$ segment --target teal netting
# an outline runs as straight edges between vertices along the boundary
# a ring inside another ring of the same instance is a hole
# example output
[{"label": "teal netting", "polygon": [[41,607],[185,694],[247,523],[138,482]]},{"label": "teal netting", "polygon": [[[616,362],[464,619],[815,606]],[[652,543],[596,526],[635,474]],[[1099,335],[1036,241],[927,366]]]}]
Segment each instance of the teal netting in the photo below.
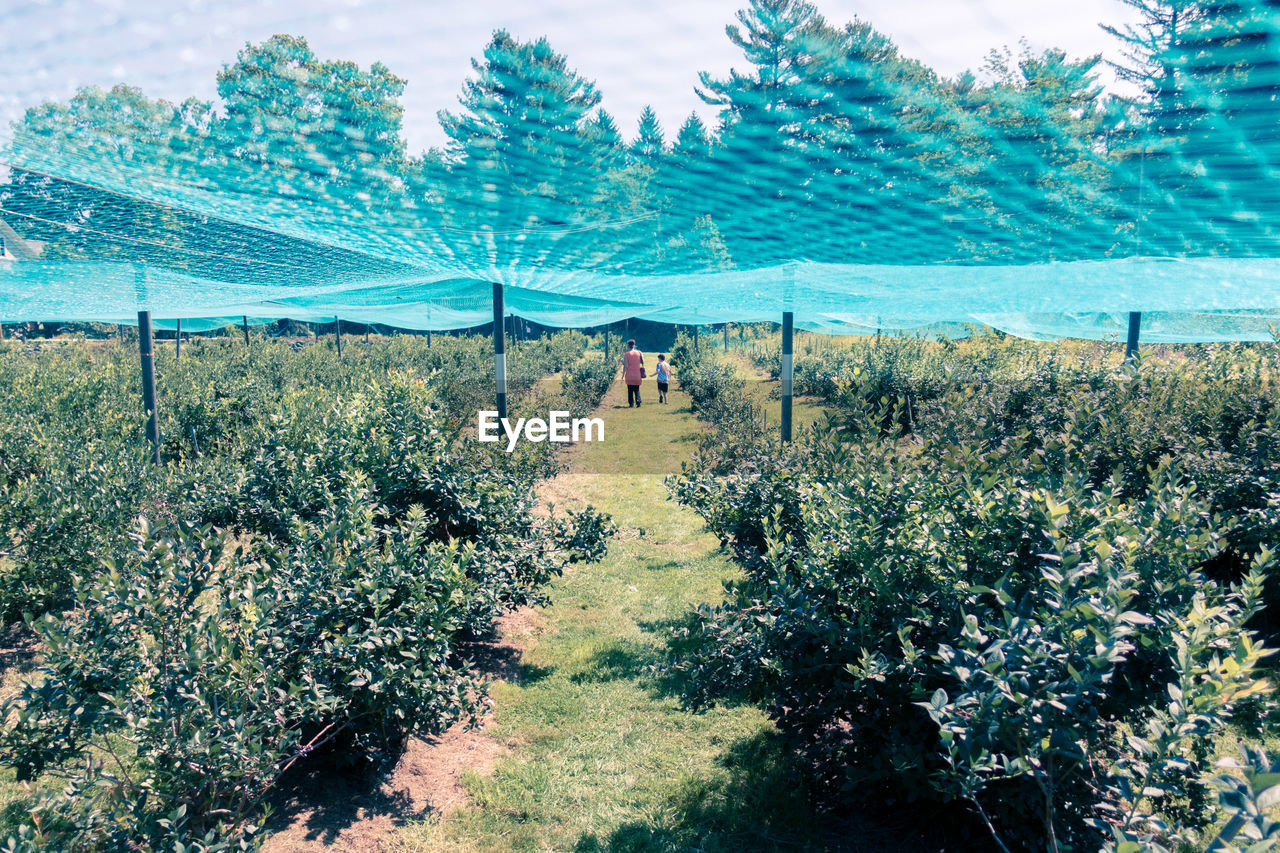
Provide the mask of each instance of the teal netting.
[{"label": "teal netting", "polygon": [[[937,74],[862,21],[836,27],[798,0],[752,0],[727,33],[741,53],[740,68],[724,78],[704,73],[698,91],[720,116],[712,127],[692,115],[670,142],[651,111],[628,142],[600,105],[601,93],[545,40],[523,41],[499,30],[476,58],[456,108],[439,113],[448,145],[414,157],[405,151],[400,100],[406,82],[386,68],[320,58],[296,35],[246,45],[217,75],[217,101],[160,102],[131,87],[95,88],[27,110],[0,153],[9,173],[0,188],[0,213],[17,259],[0,263],[0,319],[128,321],[142,308],[194,331],[248,318],[372,322],[419,329],[466,328],[491,321],[491,281],[505,284],[508,312],[550,326],[592,326],[631,317],[684,324],[771,320],[793,310],[798,327],[840,334],[961,334],[974,322],[1026,337],[1123,337],[1127,311],[1142,311],[1144,341],[1269,340],[1280,315],[1280,0],[1125,0],[1138,17],[1114,30],[1127,98],[1102,90],[1097,59],[1075,60],[1056,50],[993,57],[982,76]],[[19,10],[33,20],[54,12],[42,5]]]}]

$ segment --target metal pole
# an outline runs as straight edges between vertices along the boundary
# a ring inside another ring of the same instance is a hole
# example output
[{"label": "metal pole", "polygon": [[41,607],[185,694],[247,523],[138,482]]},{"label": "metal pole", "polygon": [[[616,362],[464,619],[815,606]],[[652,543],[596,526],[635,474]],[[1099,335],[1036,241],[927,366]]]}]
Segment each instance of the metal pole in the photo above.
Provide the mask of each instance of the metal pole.
[{"label": "metal pole", "polygon": [[429,350],[432,346],[432,334],[430,328],[427,331],[427,343]]},{"label": "metal pole", "polygon": [[342,359],[342,343],[339,318],[335,315],[335,332],[338,358]]},{"label": "metal pole", "polygon": [[695,351],[698,347],[699,333],[699,329],[698,325],[693,325],[693,337]]},{"label": "metal pole", "polygon": [[723,327],[723,344],[724,352],[727,353],[728,349],[728,324],[726,323]]},{"label": "metal pole", "polygon": [[782,403],[781,412],[781,438],[783,443],[790,443],[792,439],[793,370],[793,312],[784,312],[782,327],[781,384]]},{"label": "metal pole", "polygon": [[496,281],[493,285],[493,336],[495,367],[495,385],[498,415],[500,419],[505,419],[507,414],[506,356],[504,318],[505,310],[504,305],[503,284]]},{"label": "metal pole", "polygon": [[247,320],[247,315],[242,315],[242,323],[244,342],[247,347],[249,344],[249,328]]},{"label": "metal pole", "polygon": [[1125,361],[1127,362],[1132,360],[1136,354],[1138,348],[1141,320],[1141,312],[1129,312],[1128,319],[1128,331],[1125,355]]},{"label": "metal pole", "polygon": [[139,342],[142,377],[142,396],[147,417],[146,430],[146,437],[152,444],[152,457],[155,464],[160,464],[160,437],[158,425],[154,367],[153,340],[150,311],[138,311]]},{"label": "metal pole", "polygon": [[175,360],[180,360],[181,352],[181,319],[176,319],[175,346]]}]

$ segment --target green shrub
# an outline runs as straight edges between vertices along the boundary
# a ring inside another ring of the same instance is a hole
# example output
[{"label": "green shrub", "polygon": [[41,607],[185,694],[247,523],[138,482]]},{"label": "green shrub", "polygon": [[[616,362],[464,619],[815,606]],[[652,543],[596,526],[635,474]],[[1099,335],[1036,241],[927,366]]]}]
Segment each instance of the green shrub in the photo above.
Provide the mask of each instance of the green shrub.
[{"label": "green shrub", "polygon": [[[217,850],[251,848],[264,816],[263,797],[287,767],[324,749],[334,761],[371,765],[393,760],[407,737],[436,732],[477,712],[484,688],[468,659],[473,646],[505,611],[544,600],[544,586],[566,563],[603,557],[613,524],[594,509],[551,518],[535,511],[535,483],[555,469],[555,454],[543,446],[508,454],[471,440],[464,426],[493,394],[486,339],[443,336],[433,342],[407,337],[345,347],[343,362],[329,346],[192,344],[177,363],[162,351],[158,359],[164,463],[154,467],[142,442],[135,355],[119,346],[28,356],[0,350],[1,405],[0,482],[0,603],[11,616],[22,609],[47,650],[37,677],[1,710],[13,724],[0,736],[0,759],[43,789],[11,849]],[[536,379],[585,340],[575,334],[554,337],[515,356],[513,406],[528,406]],[[140,514],[156,524],[129,536]]]},{"label": "green shrub", "polygon": [[561,380],[561,390],[565,405],[573,417],[586,417],[598,406],[617,374],[617,366],[615,362],[602,359],[583,359],[564,371]]},{"label": "green shrub", "polygon": [[67,779],[69,787],[46,796],[32,817],[45,849],[111,850],[142,845],[156,849],[208,838],[236,840],[251,835],[262,819],[261,798],[288,765],[339,739],[354,761],[389,756],[408,734],[436,732],[477,711],[479,680],[457,655],[453,640],[464,622],[467,550],[430,544],[430,527],[418,513],[393,530],[378,531],[359,500],[350,501],[350,514],[329,522],[287,551],[266,550],[255,560],[242,550],[228,554],[226,536],[186,525],[162,533],[143,525],[134,561],[109,567],[94,583],[78,587],[75,606],[60,620],[47,615],[32,624],[47,649],[38,677],[3,708],[14,722],[0,740],[4,758],[26,779],[47,771]]},{"label": "green shrub", "polygon": [[[673,662],[689,686],[685,698],[696,707],[728,699],[757,702],[767,710],[829,795],[874,801],[887,796],[967,801],[1008,849],[1096,849],[1116,832],[1165,844],[1191,843],[1215,817],[1207,783],[1215,737],[1267,687],[1258,665],[1266,652],[1246,628],[1261,606],[1280,499],[1275,419],[1266,406],[1266,384],[1169,383],[1177,371],[1111,374],[1050,367],[1030,385],[949,383],[932,399],[870,394],[851,385],[830,428],[806,442],[692,466],[671,482],[674,497],[697,512],[741,561],[745,573],[723,606],[699,609],[681,645],[691,650]],[[1230,553],[1239,557],[1230,572],[1215,571]]]}]

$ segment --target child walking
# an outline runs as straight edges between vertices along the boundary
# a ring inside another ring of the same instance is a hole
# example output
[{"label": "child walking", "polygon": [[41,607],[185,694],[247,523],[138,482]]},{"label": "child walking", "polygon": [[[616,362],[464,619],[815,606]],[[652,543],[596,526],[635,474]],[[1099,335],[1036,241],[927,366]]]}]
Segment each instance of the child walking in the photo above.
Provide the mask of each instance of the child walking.
[{"label": "child walking", "polygon": [[659,397],[658,402],[663,404],[667,403],[667,397],[671,372],[669,364],[665,362],[665,354],[659,354],[657,358],[656,373],[657,386]]}]

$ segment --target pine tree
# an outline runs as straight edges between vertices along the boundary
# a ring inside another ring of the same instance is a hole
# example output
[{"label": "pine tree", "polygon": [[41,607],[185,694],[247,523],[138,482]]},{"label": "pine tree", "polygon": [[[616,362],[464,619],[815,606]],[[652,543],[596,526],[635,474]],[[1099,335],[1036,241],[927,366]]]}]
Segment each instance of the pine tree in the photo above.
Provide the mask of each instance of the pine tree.
[{"label": "pine tree", "polygon": [[677,159],[692,161],[704,160],[710,154],[710,139],[705,124],[696,113],[691,113],[682,125],[679,131],[673,147],[673,153]]},{"label": "pine tree", "polygon": [[1142,89],[1138,103],[1142,124],[1129,152],[1120,152],[1127,168],[1123,197],[1130,208],[1134,250],[1143,254],[1228,253],[1273,253],[1280,244],[1280,219],[1275,212],[1280,198],[1280,37],[1277,31],[1280,6],[1275,0],[1125,0],[1143,14],[1138,26],[1109,30],[1126,44],[1126,62],[1117,72]]},{"label": "pine tree", "polygon": [[593,118],[586,122],[583,129],[583,137],[591,153],[595,171],[602,176],[608,171],[625,166],[626,148],[615,120],[606,110],[599,109]]},{"label": "pine tree", "polygon": [[651,106],[645,105],[638,121],[638,134],[629,147],[629,153],[633,162],[653,168],[657,168],[666,152],[664,135],[656,114]]},{"label": "pine tree", "polygon": [[1109,62],[1119,79],[1131,83],[1140,89],[1143,101],[1154,107],[1151,114],[1172,120],[1179,112],[1176,103],[1180,88],[1177,83],[1177,67],[1173,60],[1177,50],[1186,34],[1202,16],[1202,0],[1120,0],[1139,13],[1140,19],[1136,24],[1126,24],[1122,28],[1103,24],[1101,28],[1122,42],[1123,62]]},{"label": "pine tree", "polygon": [[474,222],[504,223],[506,227],[536,227],[572,221],[574,204],[593,194],[594,182],[584,128],[601,97],[595,85],[569,68],[566,59],[552,49],[545,37],[532,42],[521,42],[499,29],[485,48],[482,60],[471,60],[475,76],[464,83],[460,112],[440,111],[439,118],[450,143],[448,149],[455,180],[466,188],[455,206]]},{"label": "pine tree", "polygon": [[1209,222],[1215,252],[1274,255],[1280,247],[1280,0],[1204,0],[1200,18],[1187,34],[1175,58],[1182,70],[1184,96],[1189,116],[1180,153],[1185,168],[1199,178],[1197,193],[1201,218]]},{"label": "pine tree", "polygon": [[750,7],[735,13],[739,23],[726,26],[725,32],[732,43],[743,51],[745,58],[754,68],[754,73],[745,75],[734,70],[726,80],[716,80],[704,71],[700,73],[701,86],[696,91],[706,103],[724,107],[739,113],[759,111],[783,120],[802,67],[808,61],[814,41],[822,36],[826,25],[815,6],[803,0],[752,0]]},{"label": "pine tree", "polygon": [[938,193],[939,184],[918,157],[927,133],[915,119],[936,85],[936,77],[920,64],[902,58],[892,41],[863,22],[854,21],[828,37],[800,71],[798,88],[808,93],[795,134],[805,164],[807,199],[798,214],[797,228],[823,257],[854,262],[898,262],[915,253],[936,259],[939,251],[933,235],[922,240],[937,216],[926,207]]},{"label": "pine tree", "polygon": [[663,160],[657,177],[656,201],[662,211],[666,231],[678,233],[694,227],[698,219],[707,213],[707,199],[719,191],[723,183],[713,172],[711,141],[704,122],[693,112],[682,125],[668,156]]},{"label": "pine tree", "polygon": [[726,34],[752,67],[746,73],[733,69],[727,78],[717,80],[703,71],[696,92],[706,103],[721,107],[720,125],[713,169],[720,177],[706,203],[735,259],[744,264],[769,264],[794,258],[799,248],[791,226],[804,203],[805,164],[796,147],[795,130],[812,95],[801,85],[803,68],[832,37],[832,32],[812,4],[798,0],[754,0],[736,15],[738,23],[726,26]]},{"label": "pine tree", "polygon": [[972,176],[985,196],[985,234],[978,233],[975,248],[982,258],[1024,261],[1067,260],[1078,257],[1096,257],[1112,249],[1115,239],[1110,213],[1102,198],[1111,168],[1097,150],[1102,131],[1102,89],[1097,80],[1098,56],[1074,61],[1055,48],[1033,53],[1025,44],[1018,56],[1008,49],[991,53],[985,70],[993,83],[972,89],[959,103],[965,113],[964,150],[979,166]]}]

